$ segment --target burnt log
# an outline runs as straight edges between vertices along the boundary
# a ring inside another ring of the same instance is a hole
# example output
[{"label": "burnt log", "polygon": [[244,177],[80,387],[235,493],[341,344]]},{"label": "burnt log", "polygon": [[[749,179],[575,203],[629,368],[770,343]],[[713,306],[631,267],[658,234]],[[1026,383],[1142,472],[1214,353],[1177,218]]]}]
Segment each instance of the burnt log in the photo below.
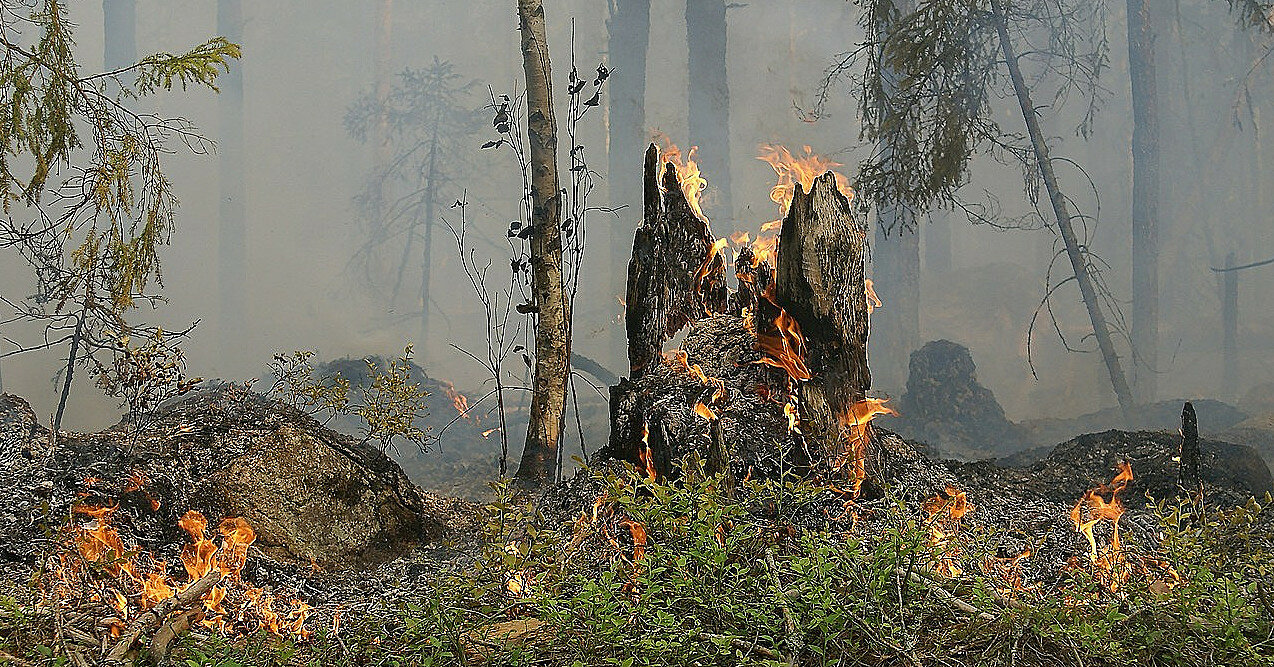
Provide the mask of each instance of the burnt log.
[{"label": "burnt log", "polygon": [[637,378],[659,359],[664,343],[687,325],[712,313],[725,311],[728,303],[724,262],[706,221],[697,216],[685,196],[673,163],[663,163],[661,184],[658,148],[652,144],[646,151],[644,166],[644,217],[635,234],[632,257],[628,269],[625,320],[631,375]]}]

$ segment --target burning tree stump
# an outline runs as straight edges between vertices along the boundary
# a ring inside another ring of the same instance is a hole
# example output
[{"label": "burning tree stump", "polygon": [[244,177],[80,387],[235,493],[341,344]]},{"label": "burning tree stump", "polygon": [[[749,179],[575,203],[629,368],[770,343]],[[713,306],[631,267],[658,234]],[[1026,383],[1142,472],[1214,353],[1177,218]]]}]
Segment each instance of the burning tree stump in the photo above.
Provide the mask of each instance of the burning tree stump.
[{"label": "burning tree stump", "polygon": [[[887,449],[872,443],[867,425],[873,415],[889,411],[865,396],[871,381],[867,365],[868,305],[864,275],[867,224],[852,214],[849,197],[838,189],[836,176],[829,172],[803,187],[798,185],[778,242],[777,271],[757,259],[746,246],[733,263],[740,289],[732,294],[725,283],[724,239],[714,242],[710,228],[697,211],[675,164],[664,163],[660,187],[658,151],[652,144],[645,156],[645,218],[636,235],[629,271],[626,320],[632,377],[611,388],[611,439],[601,455],[627,460],[658,477],[670,471],[673,460],[693,451],[717,470],[728,468],[735,475],[775,475],[785,468],[850,471],[856,484],[869,475],[884,475],[885,449],[908,460],[918,455],[895,437]],[[664,356],[662,346],[688,324],[691,329],[680,351]]]},{"label": "burning tree stump", "polygon": [[659,359],[664,343],[691,322],[701,319],[711,312],[722,312],[727,308],[723,261],[706,222],[698,217],[685,195],[675,167],[671,162],[665,164],[661,188],[659,176],[659,151],[652,143],[646,151],[644,173],[644,220],[635,235],[632,258],[629,264],[625,316],[631,374],[635,379]]},{"label": "burning tree stump", "polygon": [[[834,175],[829,172],[817,178],[807,194],[799,183],[780,235],[774,303],[799,324],[808,379],[799,385],[801,431],[823,457],[836,457],[845,451],[846,443],[862,445],[853,457],[865,456],[867,413],[861,408],[871,383],[867,360],[868,316],[864,266],[867,223],[852,216],[849,199],[839,191]],[[766,347],[767,327],[784,325],[782,317],[757,319],[762,346]]]}]

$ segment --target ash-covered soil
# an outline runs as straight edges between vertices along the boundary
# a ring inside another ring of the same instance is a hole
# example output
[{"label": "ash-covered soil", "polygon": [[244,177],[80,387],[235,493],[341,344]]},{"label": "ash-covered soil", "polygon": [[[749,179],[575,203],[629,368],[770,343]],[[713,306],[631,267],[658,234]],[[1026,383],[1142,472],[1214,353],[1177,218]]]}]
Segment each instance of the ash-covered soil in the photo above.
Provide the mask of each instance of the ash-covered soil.
[{"label": "ash-covered soil", "polygon": [[[0,507],[0,573],[10,589],[20,589],[56,546],[57,528],[70,520],[73,503],[118,504],[113,523],[128,542],[170,563],[179,577],[179,550],[187,540],[176,520],[192,508],[214,521],[227,516],[245,516],[259,532],[243,573],[245,579],[312,605],[311,624],[330,625],[337,615],[369,613],[431,598],[447,573],[470,570],[480,555],[481,509],[473,503],[426,493],[410,482],[394,462],[373,447],[333,432],[294,408],[239,388],[227,387],[185,398],[139,427],[125,422],[99,434],[63,434],[54,442],[21,398],[0,395]],[[1068,562],[1087,553],[1087,541],[1075,532],[1069,513],[1086,490],[1111,480],[1118,460],[1129,460],[1135,478],[1122,496],[1129,509],[1120,522],[1126,544],[1153,545],[1158,526],[1149,499],[1174,499],[1178,437],[1166,433],[1109,431],[1073,439],[1027,467],[933,460],[918,454],[893,459],[882,471],[890,477],[878,492],[852,502],[828,480],[829,489],[800,506],[781,506],[740,495],[750,512],[779,526],[872,534],[909,517],[925,519],[924,501],[952,487],[966,492],[973,509],[964,519],[965,530],[980,532],[986,550],[1007,559],[1031,551],[1021,565],[1025,583],[1057,581]],[[1202,471],[1206,499],[1213,505],[1235,505],[1274,486],[1261,459],[1234,445],[1204,441]],[[606,490],[596,474],[581,472],[534,498],[550,524],[572,522],[591,509]],[[773,404],[746,396],[750,378],[737,382],[737,417]],[[873,434],[890,452],[917,452],[917,448],[880,427]],[[729,360],[700,357],[705,372],[730,375]],[[669,384],[691,395],[701,391],[699,381],[670,375]],[[603,461],[593,471],[627,475],[619,461]],[[764,448],[758,435],[743,446]],[[759,432],[740,419],[735,428]]]}]

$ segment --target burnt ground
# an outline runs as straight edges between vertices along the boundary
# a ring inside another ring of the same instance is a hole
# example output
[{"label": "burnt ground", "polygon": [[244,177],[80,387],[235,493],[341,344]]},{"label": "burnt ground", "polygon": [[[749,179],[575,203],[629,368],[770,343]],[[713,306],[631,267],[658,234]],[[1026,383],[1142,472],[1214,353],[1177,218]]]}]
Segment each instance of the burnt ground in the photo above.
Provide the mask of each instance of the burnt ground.
[{"label": "burnt ground", "polygon": [[[168,407],[142,426],[125,422],[98,434],[62,434],[55,445],[21,398],[0,397],[0,509],[0,574],[6,590],[20,590],[54,547],[57,527],[66,524],[76,500],[119,504],[116,525],[127,540],[173,564],[185,539],[175,522],[187,509],[198,509],[214,521],[223,516],[245,516],[261,535],[249,555],[244,577],[285,597],[300,597],[315,608],[311,623],[329,625],[334,617],[430,599],[446,572],[465,572],[478,561],[481,512],[475,504],[422,492],[382,452],[327,428],[294,408],[239,388],[229,387],[197,394]],[[900,503],[907,516],[923,518],[922,502],[950,486],[966,491],[974,510],[964,519],[969,530],[983,531],[988,550],[1008,558],[1030,549],[1023,573],[1026,582],[1050,582],[1062,578],[1065,564],[1088,551],[1068,515],[1085,490],[1110,480],[1118,460],[1129,460],[1136,478],[1124,496],[1129,509],[1122,522],[1126,542],[1153,546],[1158,525],[1149,502],[1175,497],[1177,435],[1168,433],[1111,431],[1083,436],[1057,446],[1046,457],[1023,467],[931,460],[882,427],[874,435],[888,451],[908,453],[889,462],[890,484],[850,505],[843,494],[830,490],[787,514],[765,504],[750,508],[753,513],[800,528],[868,531],[898,520]],[[1239,504],[1274,487],[1268,470],[1250,448],[1206,440],[1203,445],[1202,475],[1207,499],[1214,505]],[[568,524],[594,505],[606,483],[583,472],[541,493],[536,502],[550,524]],[[665,383],[669,410],[700,394],[703,385],[695,381]],[[767,437],[736,412],[736,429],[754,429],[749,441],[759,452]],[[747,379],[729,378],[730,365],[718,362],[709,367],[746,389]],[[738,409],[773,410],[773,402],[745,400]],[[611,460],[595,467],[622,475],[623,465]],[[126,490],[137,474],[146,479],[140,489]],[[692,334],[688,341],[716,339]],[[707,348],[690,354],[693,364]]]}]

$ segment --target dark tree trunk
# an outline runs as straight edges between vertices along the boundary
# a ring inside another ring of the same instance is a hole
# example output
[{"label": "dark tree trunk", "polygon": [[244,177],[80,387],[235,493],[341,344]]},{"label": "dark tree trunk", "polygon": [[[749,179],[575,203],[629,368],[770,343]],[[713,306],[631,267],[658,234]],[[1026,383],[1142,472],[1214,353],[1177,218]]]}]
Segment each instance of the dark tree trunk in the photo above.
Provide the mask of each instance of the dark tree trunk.
[{"label": "dark tree trunk", "polygon": [[1185,402],[1182,414],[1182,424],[1181,429],[1182,441],[1179,453],[1178,489],[1183,493],[1192,496],[1201,492],[1200,463],[1200,447],[1197,418],[1192,402]]},{"label": "dark tree trunk", "polygon": [[1155,66],[1155,32],[1152,13],[1155,0],[1127,0],[1129,65],[1134,126],[1132,140],[1133,179],[1132,198],[1132,292],[1131,339],[1134,356],[1134,381],[1138,399],[1145,404],[1156,399],[1156,375],[1158,371],[1158,322],[1159,318],[1158,239],[1160,181],[1159,122]]},{"label": "dark tree trunk", "polygon": [[425,197],[423,218],[419,224],[423,226],[422,239],[422,255],[420,340],[422,359],[427,362],[427,344],[430,339],[429,328],[429,316],[431,293],[432,234],[435,223],[434,219],[437,196],[437,165],[438,137],[436,129],[431,139],[425,178]]},{"label": "dark tree trunk", "polygon": [[707,182],[704,209],[709,218],[728,223],[734,216],[731,194],[729,135],[729,97],[727,79],[726,0],[686,0],[689,80],[688,115],[690,142],[702,147],[695,157]]},{"label": "dark tree trunk", "polygon": [[[906,383],[910,354],[920,346],[920,249],[918,228],[899,226],[894,209],[882,209],[875,230],[871,256],[872,260],[874,287],[885,306],[871,313],[873,331],[871,364],[877,387],[894,395],[900,395]],[[890,223],[895,227],[891,232],[884,231]]]},{"label": "dark tree trunk", "polygon": [[[685,197],[672,163],[660,165],[658,148],[650,144],[644,156],[644,219],[635,234],[628,270],[625,317],[630,371],[633,378],[638,378],[652,364],[658,362],[665,342],[688,324],[705,316],[710,312],[724,312],[728,302],[724,284],[724,257],[719,253],[710,256],[713,238],[707,224],[695,215]],[[662,188],[659,175],[662,166]]]},{"label": "dark tree trunk", "polygon": [[61,391],[58,404],[53,421],[52,432],[55,438],[59,432],[73,379],[75,364],[79,357],[79,353],[87,311],[86,307],[81,310],[76,322],[76,326],[72,336],[70,349],[65,370],[66,374]]},{"label": "dark tree trunk", "polygon": [[[650,32],[650,0],[613,0],[607,25],[609,33],[609,65],[615,72],[608,82],[608,160],[607,183],[611,207],[621,207],[611,227],[610,242],[610,292],[605,298],[607,307],[614,307],[614,297],[625,295],[626,275],[622,269],[630,258],[632,232],[640,222],[642,215],[641,165],[638,158],[648,140],[645,122],[646,66]],[[618,361],[624,357],[625,339],[623,327],[612,327],[611,348],[612,361]]]},{"label": "dark tree trunk", "polygon": [[[873,276],[877,291],[883,297],[886,307],[872,315],[874,328],[877,334],[873,342],[872,366],[875,370],[877,385],[894,394],[900,394],[905,384],[910,353],[919,347],[920,254],[919,232],[909,211],[892,202],[877,200],[876,204],[877,216],[872,252]],[[880,138],[878,148],[886,164],[890,160],[896,139],[888,133]],[[881,73],[884,85],[891,94],[897,87],[897,75],[890,67]],[[898,13],[905,14],[915,11],[911,0],[894,0],[893,5]],[[877,26],[878,40],[892,32],[892,25]]]},{"label": "dark tree trunk", "polygon": [[561,197],[559,191],[556,123],[552,103],[551,69],[545,26],[545,13],[540,0],[518,0],[522,55],[526,82],[527,120],[532,204],[530,254],[533,300],[538,309],[535,326],[535,363],[528,433],[516,479],[522,486],[537,486],[554,479],[565,406],[566,388],[570,370],[568,336],[570,314],[562,283]]},{"label": "dark tree trunk", "polygon": [[[244,97],[242,67],[232,67],[218,78],[219,133],[217,145],[220,188],[219,214],[220,218],[218,284],[220,299],[219,326],[219,367],[225,372],[239,344],[239,330],[246,317],[246,241],[244,133]],[[243,44],[243,24],[241,0],[217,0],[217,30],[223,37],[237,44]]]}]

